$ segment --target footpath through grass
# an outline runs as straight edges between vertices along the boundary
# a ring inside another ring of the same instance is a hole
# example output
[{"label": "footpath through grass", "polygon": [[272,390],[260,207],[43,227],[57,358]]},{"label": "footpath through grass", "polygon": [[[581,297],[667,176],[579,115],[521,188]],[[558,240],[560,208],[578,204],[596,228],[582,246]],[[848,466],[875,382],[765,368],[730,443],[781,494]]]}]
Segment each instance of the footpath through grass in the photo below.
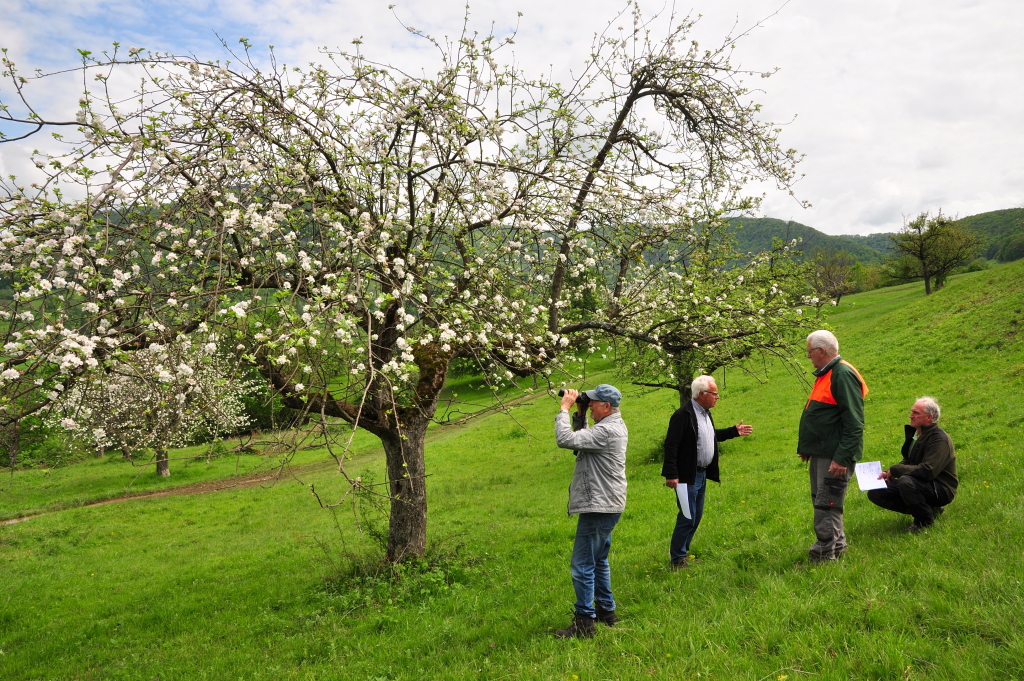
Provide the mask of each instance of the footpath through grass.
[{"label": "footpath through grass", "polygon": [[[302,485],[313,482],[326,498],[344,491],[336,473],[315,470],[274,485],[66,510],[0,529],[0,561],[7,579],[0,601],[0,679],[580,679],[1024,679],[1024,601],[1020,592],[1024,568],[1024,475],[1021,471],[1023,354],[1017,331],[1024,323],[1024,264],[955,278],[927,300],[916,285],[851,296],[830,316],[846,356],[869,382],[865,460],[896,461],[909,405],[921,394],[937,396],[944,409],[942,422],[959,449],[960,495],[932,529],[914,537],[901,532],[910,519],[873,508],[862,493],[851,489],[846,514],[850,553],[839,563],[818,568],[805,563],[812,532],[806,468],[795,456],[796,425],[808,388],[779,367],[765,386],[736,369],[718,377],[723,398],[714,414],[720,427],[742,419],[755,425],[755,435],[724,444],[723,484],[710,487],[704,522],[695,539],[696,568],[679,573],[667,570],[667,548],[676,510],[652,457],[678,399],[669,391],[626,390],[622,411],[630,430],[628,509],[615,533],[611,567],[622,623],[588,641],[556,641],[550,632],[568,623],[573,597],[567,568],[575,522],[564,514],[573,456],[553,446],[554,399],[542,396],[500,413],[436,432],[428,445],[430,532],[439,559],[432,573],[411,569],[395,587],[367,580],[324,582],[344,553],[362,554],[372,541],[355,529],[349,506],[336,516],[321,510]],[[39,504],[25,485],[2,492],[4,513]],[[361,468],[381,478],[381,461],[368,454]]]}]

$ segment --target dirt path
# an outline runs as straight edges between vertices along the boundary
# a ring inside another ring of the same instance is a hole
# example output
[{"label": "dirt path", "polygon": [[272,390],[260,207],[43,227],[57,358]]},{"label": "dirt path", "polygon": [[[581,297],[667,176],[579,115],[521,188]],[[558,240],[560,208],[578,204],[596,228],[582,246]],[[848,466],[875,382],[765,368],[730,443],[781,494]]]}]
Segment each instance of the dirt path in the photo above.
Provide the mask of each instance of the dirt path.
[{"label": "dirt path", "polygon": [[[337,464],[332,461],[323,461],[277,469],[269,472],[255,473],[234,478],[227,478],[184,485],[155,492],[130,493],[73,507],[84,508],[140,500],[166,497],[205,494],[253,486],[269,482],[276,482],[291,477],[336,468]],[[464,425],[474,418],[491,414],[506,408],[527,402],[544,393],[525,395],[472,413],[462,418],[441,425],[427,434],[426,442],[444,435],[449,431]],[[0,526],[10,525],[46,515],[71,509],[56,509],[56,510],[0,521]]]},{"label": "dirt path", "polygon": [[[249,487],[268,482],[276,482],[294,475],[315,472],[337,467],[334,462],[318,462],[284,469],[280,468],[270,472],[255,473],[234,478],[227,478],[184,485],[155,492],[132,493],[79,505],[72,508],[84,508],[124,502],[165,497],[204,494]],[[0,526],[14,524],[42,516],[71,509],[67,508],[0,521]]]}]

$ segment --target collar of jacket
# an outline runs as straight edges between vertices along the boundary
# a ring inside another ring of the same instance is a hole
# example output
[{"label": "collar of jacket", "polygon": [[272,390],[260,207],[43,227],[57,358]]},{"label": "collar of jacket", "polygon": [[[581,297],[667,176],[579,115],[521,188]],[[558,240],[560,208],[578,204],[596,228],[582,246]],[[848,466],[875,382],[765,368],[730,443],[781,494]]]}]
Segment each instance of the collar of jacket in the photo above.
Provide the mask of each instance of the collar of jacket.
[{"label": "collar of jacket", "polygon": [[[933,432],[938,426],[937,422],[929,426],[921,426],[921,438]],[[917,430],[913,425],[905,424],[905,432],[908,439],[913,438],[917,434]]]},{"label": "collar of jacket", "polygon": [[[684,412],[688,414],[692,428],[696,431],[698,426],[697,421],[697,409],[699,408],[704,409],[697,404],[692,399],[682,408]],[[706,414],[713,427],[714,425],[713,417],[710,409],[705,409]]]},{"label": "collar of jacket", "polygon": [[816,377],[820,377],[826,374],[831,371],[835,364],[842,360],[841,355],[837,355],[837,356],[822,368],[814,371],[811,373]]},{"label": "collar of jacket", "polygon": [[620,412],[613,412],[594,424],[596,426],[603,423],[611,423],[614,421],[622,421],[622,417]]}]

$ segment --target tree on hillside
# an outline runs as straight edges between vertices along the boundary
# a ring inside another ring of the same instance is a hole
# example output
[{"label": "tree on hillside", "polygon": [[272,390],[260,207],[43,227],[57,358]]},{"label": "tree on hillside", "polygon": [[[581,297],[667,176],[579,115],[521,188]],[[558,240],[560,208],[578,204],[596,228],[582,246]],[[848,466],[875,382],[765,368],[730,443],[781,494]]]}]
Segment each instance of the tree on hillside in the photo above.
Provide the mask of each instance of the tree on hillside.
[{"label": "tree on hillside", "polygon": [[778,357],[791,363],[793,346],[815,325],[813,315],[805,315],[801,305],[814,305],[818,300],[809,295],[807,266],[794,261],[796,240],[787,244],[776,239],[772,250],[758,254],[738,266],[728,221],[708,221],[697,229],[686,245],[668,256],[668,261],[678,263],[668,268],[648,264],[649,275],[640,280],[658,283],[635,288],[630,323],[641,332],[618,335],[615,344],[619,368],[634,384],[678,390],[681,407],[691,398],[690,382],[697,374],[712,373],[723,366],[734,366],[751,357]]},{"label": "tree on hillside", "polygon": [[894,257],[887,263],[887,273],[896,280],[909,281],[923,278],[927,295],[931,294],[933,278],[937,289],[941,287],[950,271],[973,258],[982,244],[982,239],[971,230],[957,223],[956,219],[945,216],[940,212],[933,219],[928,212],[922,213],[912,220],[906,223],[901,231],[890,236],[894,249]]},{"label": "tree on hillside", "polygon": [[130,362],[120,362],[110,367],[110,373],[100,372],[83,377],[64,390],[46,410],[50,426],[58,425],[75,433],[100,451],[113,447],[119,448],[126,459],[132,460],[136,452],[145,449],[154,450],[157,476],[170,477],[169,449],[190,444],[199,436],[216,437],[223,434],[236,432],[250,423],[241,398],[258,387],[253,382],[235,378],[233,368],[216,354],[218,346],[213,341],[201,346],[186,339],[169,346],[153,343],[133,355]]},{"label": "tree on hillside", "polygon": [[851,292],[854,288],[853,269],[855,261],[852,255],[844,250],[831,247],[827,247],[818,251],[814,256],[811,263],[811,285],[819,300],[832,300],[836,306],[844,295]]},{"label": "tree on hillside", "polygon": [[[465,356],[479,362],[495,390],[521,376],[544,375],[551,384],[567,379],[561,363],[606,336],[657,346],[663,334],[650,328],[650,301],[679,298],[709,275],[724,281],[725,274],[671,258],[701,238],[700,226],[758,203],[742,194],[747,181],[792,182],[796,153],[779,146],[776,127],[762,120],[729,57],[734,40],[707,52],[686,39],[692,22],[682,21],[660,43],[650,39],[650,25],[633,11],[630,30],[599,36],[580,78],[567,86],[526,75],[497,61],[506,40],[468,35],[446,45],[432,40],[440,67],[434,75],[415,77],[354,52],[325,52],[323,67],[256,66],[245,40],[230,64],[136,51],[94,57],[83,52],[82,74],[96,75],[96,86],[83,93],[76,120],[52,120],[4,101],[0,119],[69,137],[65,154],[34,156],[45,178],[27,188],[8,184],[0,208],[0,274],[11,278],[14,296],[0,302],[4,338],[0,427],[46,406],[56,383],[68,384],[101,370],[145,373],[142,349],[194,339],[254,365],[287,404],[320,419],[341,418],[378,436],[384,446],[391,503],[387,558],[423,554],[426,536],[424,437],[452,359]],[[753,329],[791,311],[792,298],[780,299],[770,271],[764,270],[744,301]],[[33,80],[4,61],[11,91],[20,103]],[[735,326],[729,316],[708,314],[701,334],[726,336]],[[135,97],[124,98],[124,75],[143,75]],[[344,474],[344,442],[326,441]]]}]

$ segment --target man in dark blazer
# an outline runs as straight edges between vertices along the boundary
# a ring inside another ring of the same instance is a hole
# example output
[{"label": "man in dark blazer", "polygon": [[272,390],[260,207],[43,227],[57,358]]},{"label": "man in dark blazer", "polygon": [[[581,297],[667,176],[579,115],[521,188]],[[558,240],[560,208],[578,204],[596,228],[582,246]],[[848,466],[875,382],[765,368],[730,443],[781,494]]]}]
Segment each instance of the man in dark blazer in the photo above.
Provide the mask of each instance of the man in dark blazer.
[{"label": "man in dark blazer", "polygon": [[753,427],[740,421],[736,426],[716,430],[710,412],[719,399],[718,388],[712,376],[699,376],[691,382],[692,399],[671,417],[664,447],[664,462],[662,472],[666,486],[675,490],[680,485],[686,484],[688,513],[684,512],[677,492],[678,515],[670,546],[670,561],[675,568],[688,568],[690,543],[702,517],[707,479],[719,482],[719,442],[752,433]]},{"label": "man in dark blazer", "polygon": [[905,531],[915,534],[931,526],[936,518],[955,497],[958,485],[955,450],[950,436],[937,425],[941,409],[933,397],[920,397],[910,410],[910,425],[905,426],[905,442],[902,449],[903,460],[882,472],[879,478],[886,481],[887,488],[870,490],[867,495],[869,501],[883,508],[912,516],[914,521]]}]

